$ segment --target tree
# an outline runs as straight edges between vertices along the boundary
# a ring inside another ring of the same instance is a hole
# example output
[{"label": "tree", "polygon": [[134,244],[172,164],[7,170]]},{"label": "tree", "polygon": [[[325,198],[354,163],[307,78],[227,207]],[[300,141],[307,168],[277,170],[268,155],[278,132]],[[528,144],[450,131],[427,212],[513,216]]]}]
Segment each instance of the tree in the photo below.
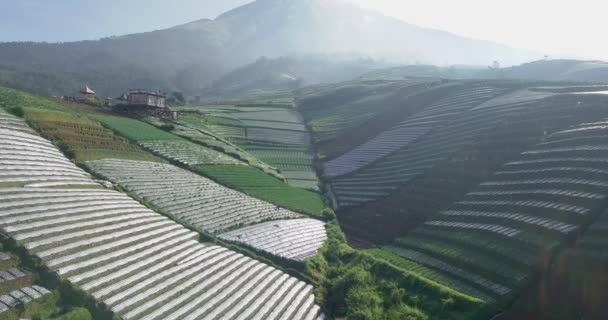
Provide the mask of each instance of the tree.
[{"label": "tree", "polygon": [[184,97],[183,93],[179,92],[173,92],[167,100],[167,103],[172,106],[182,106],[186,104],[186,101]]}]

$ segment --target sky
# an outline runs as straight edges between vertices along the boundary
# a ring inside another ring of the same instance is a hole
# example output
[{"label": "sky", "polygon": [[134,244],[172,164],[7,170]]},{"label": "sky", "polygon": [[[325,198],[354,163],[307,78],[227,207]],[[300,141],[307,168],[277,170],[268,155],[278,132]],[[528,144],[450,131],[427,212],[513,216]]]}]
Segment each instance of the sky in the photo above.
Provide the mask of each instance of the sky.
[{"label": "sky", "polygon": [[[550,56],[569,56],[590,59],[608,60],[608,44],[604,34],[608,27],[608,21],[605,17],[608,2],[599,0],[579,0],[575,1],[557,0],[399,0],[347,0],[357,4],[423,27],[435,28],[478,39],[489,40],[519,48],[542,52]],[[213,18],[225,11],[251,1],[247,0],[0,0],[0,41],[46,41],[50,42],[82,40],[162,29],[203,18]]]}]

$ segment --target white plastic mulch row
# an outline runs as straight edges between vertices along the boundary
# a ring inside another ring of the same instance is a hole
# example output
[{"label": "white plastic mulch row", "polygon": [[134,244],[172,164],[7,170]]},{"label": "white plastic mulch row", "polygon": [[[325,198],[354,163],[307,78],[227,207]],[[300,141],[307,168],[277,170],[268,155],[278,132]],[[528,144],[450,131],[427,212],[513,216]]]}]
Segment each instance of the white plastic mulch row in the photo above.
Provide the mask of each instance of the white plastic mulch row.
[{"label": "white plastic mulch row", "polygon": [[[0,141],[4,142],[0,151],[0,181],[27,182],[26,187],[0,187],[0,231],[39,257],[53,271],[84,290],[124,319],[242,319],[247,318],[270,319],[276,315],[276,319],[324,319],[323,314],[315,304],[311,286],[267,265],[221,247],[199,242],[197,234],[149,209],[122,193],[103,189],[79,189],[43,188],[47,186],[64,186],[68,184],[95,184],[90,176],[76,167],[48,142],[40,137],[14,130],[0,129]],[[12,303],[25,303],[38,294],[48,294],[48,290],[33,286],[31,290],[25,288],[0,297],[0,309]]]},{"label": "white plastic mulch row", "polygon": [[182,221],[190,224],[201,230],[211,232],[219,232],[236,227],[255,223],[266,220],[273,220],[299,217],[301,215],[254,198],[237,191],[222,186],[209,179],[172,165],[139,161],[107,159],[87,162],[88,166],[97,173],[147,201],[164,212],[173,215]]},{"label": "white plastic mulch row", "polygon": [[15,290],[7,294],[0,295],[0,314],[5,312],[20,305],[25,304],[32,301],[51,293],[48,289],[37,285],[34,285],[30,287],[26,287],[19,289]]},{"label": "white plastic mulch row", "polygon": [[11,129],[4,129],[0,128],[0,183],[17,183],[36,186],[59,185],[87,185],[96,184],[91,179],[90,175],[70,162],[56,147],[46,140],[36,135]]},{"label": "white plastic mulch row", "polygon": [[287,259],[301,261],[307,258],[315,256],[327,238],[324,224],[320,221],[312,219],[294,219],[290,220],[285,220],[266,222],[232,231],[220,235],[221,239],[246,245],[272,254]]},{"label": "white plastic mulch row", "polygon": [[0,188],[0,229],[43,260],[52,270],[87,291],[124,319],[189,319],[196,315],[207,319],[235,319],[244,313],[266,319],[280,307],[279,315],[288,319],[316,318],[322,314],[315,305],[311,287],[269,266],[222,247],[199,243],[197,234],[144,207],[124,194],[109,190],[89,189]]},{"label": "white plastic mulch row", "polygon": [[28,126],[23,120],[5,111],[4,109],[0,108],[0,129],[5,129],[18,131],[33,134],[36,132]]},{"label": "white plastic mulch row", "polygon": [[159,140],[155,141],[148,141],[140,143],[141,146],[148,150],[182,164],[190,166],[205,164],[219,164],[240,165],[244,164],[242,162],[225,154],[209,148],[204,147],[186,140]]}]

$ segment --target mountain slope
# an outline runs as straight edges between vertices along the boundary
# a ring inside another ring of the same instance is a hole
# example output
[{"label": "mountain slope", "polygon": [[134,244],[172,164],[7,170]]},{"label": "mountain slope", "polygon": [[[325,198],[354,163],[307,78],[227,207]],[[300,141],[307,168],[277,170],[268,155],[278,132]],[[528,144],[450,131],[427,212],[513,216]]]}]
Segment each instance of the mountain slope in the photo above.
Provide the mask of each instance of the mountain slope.
[{"label": "mountain slope", "polygon": [[317,0],[259,0],[231,11],[215,19],[216,23],[221,24],[232,36],[234,48],[261,48],[248,52],[270,56],[283,55],[293,52],[355,52],[398,61],[422,61],[435,64],[451,63],[472,64],[486,64],[495,59],[499,59],[508,65],[520,63],[530,58],[528,53],[485,41],[473,40],[442,31],[422,28],[356,6],[340,0],[327,1]]},{"label": "mountain slope", "polygon": [[275,57],[310,54],[355,54],[399,62],[454,63],[487,65],[490,61],[498,59],[505,65],[520,63],[530,58],[530,54],[486,41],[472,40],[441,31],[425,29],[357,7],[340,0],[259,0],[228,12],[213,20],[201,20],[164,30],[103,39],[98,41],[87,41],[67,43],[0,43],[0,84],[45,94],[70,94],[85,82],[91,84],[101,95],[117,95],[128,87],[147,87],[196,93],[230,70],[253,61],[262,56]]}]

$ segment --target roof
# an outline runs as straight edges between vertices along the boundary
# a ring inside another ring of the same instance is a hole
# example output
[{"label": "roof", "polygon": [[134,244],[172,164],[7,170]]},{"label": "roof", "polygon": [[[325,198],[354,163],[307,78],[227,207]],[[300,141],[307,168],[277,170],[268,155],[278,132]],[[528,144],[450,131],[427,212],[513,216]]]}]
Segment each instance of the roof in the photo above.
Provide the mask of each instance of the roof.
[{"label": "roof", "polygon": [[85,94],[94,94],[96,93],[87,86],[86,85],[84,89],[80,91],[80,93]]},{"label": "roof", "polygon": [[166,98],[166,95],[162,94],[162,93],[144,89],[130,89],[129,91],[129,95],[132,94],[142,94],[154,96],[159,97]]}]

